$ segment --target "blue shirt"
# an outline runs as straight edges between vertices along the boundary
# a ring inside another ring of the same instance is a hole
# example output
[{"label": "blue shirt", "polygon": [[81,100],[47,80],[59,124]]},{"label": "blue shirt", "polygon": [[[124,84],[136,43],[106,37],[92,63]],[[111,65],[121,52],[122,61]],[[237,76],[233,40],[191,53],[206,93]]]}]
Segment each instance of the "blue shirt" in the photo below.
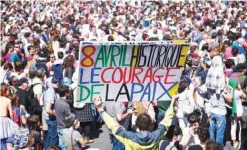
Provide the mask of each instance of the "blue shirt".
[{"label": "blue shirt", "polygon": [[16,54],[18,53],[13,52],[15,53],[11,53],[10,57],[10,61],[11,63],[14,62],[14,63],[17,62],[21,62],[21,58]]}]

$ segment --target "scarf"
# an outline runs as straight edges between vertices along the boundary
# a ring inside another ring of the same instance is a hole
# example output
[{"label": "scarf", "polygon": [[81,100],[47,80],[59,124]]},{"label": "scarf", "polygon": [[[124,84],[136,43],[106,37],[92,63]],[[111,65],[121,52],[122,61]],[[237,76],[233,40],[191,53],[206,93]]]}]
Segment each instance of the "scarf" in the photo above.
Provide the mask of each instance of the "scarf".
[{"label": "scarf", "polygon": [[232,78],[230,79],[228,84],[230,85],[228,86],[231,86],[233,90],[233,95],[231,96],[233,96],[232,101],[231,105],[232,103],[232,111],[231,116],[234,117],[236,115],[237,111],[236,103],[235,96],[235,91],[238,84],[238,80],[236,78]]},{"label": "scarf", "polygon": [[222,91],[225,85],[225,77],[222,75],[224,74],[222,58],[219,56],[215,56],[212,60],[212,64],[209,70],[208,69],[208,73],[207,75],[205,84],[207,88],[216,90],[216,93],[220,95],[221,89]]}]

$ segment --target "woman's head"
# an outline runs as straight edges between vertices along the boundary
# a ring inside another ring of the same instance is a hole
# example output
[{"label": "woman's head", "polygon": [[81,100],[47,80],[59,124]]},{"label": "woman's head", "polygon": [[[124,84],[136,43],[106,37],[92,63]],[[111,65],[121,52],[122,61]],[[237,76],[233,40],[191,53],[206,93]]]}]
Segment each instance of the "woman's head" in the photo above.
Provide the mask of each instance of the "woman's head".
[{"label": "woman's head", "polygon": [[19,99],[18,95],[10,91],[9,90],[8,97],[11,101],[12,108],[13,107],[18,107],[19,105]]},{"label": "woman's head", "polygon": [[7,95],[7,91],[8,87],[5,83],[1,83],[1,96],[2,96],[6,97]]},{"label": "woman's head", "polygon": [[73,55],[69,55],[64,59],[63,68],[72,67],[73,68],[75,60],[74,56]]},{"label": "woman's head", "polygon": [[17,84],[18,78],[16,76],[12,76],[9,80],[9,84],[12,86],[16,86]]},{"label": "woman's head", "polygon": [[32,115],[28,117],[27,122],[27,126],[28,126],[30,131],[37,130],[40,125],[40,120],[39,116],[35,115]]},{"label": "woman's head", "polygon": [[182,132],[181,128],[177,125],[175,125],[177,126],[173,125],[171,126],[170,126],[167,132],[166,136],[168,140],[175,141],[180,141],[182,137]]}]

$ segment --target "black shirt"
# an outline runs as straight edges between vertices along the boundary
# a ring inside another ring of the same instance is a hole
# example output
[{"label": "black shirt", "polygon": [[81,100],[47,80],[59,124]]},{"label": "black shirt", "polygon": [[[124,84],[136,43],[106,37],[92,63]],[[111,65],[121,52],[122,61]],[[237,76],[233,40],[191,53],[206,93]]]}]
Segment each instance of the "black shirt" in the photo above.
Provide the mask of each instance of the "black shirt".
[{"label": "black shirt", "polygon": [[17,87],[17,92],[16,93],[19,98],[19,104],[25,106],[27,113],[29,111],[29,107],[28,107],[30,104],[28,98],[28,92],[22,89],[18,88]]}]

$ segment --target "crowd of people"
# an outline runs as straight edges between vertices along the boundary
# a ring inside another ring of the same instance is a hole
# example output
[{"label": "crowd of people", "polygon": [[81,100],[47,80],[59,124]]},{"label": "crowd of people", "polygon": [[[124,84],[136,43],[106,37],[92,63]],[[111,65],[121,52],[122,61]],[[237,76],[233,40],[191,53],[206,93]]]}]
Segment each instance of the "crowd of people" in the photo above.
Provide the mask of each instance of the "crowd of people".
[{"label": "crowd of people", "polygon": [[[1,150],[24,149],[71,150],[86,149],[88,144],[93,143],[94,139],[90,138],[92,128],[100,128],[96,125],[105,123],[109,130],[109,136],[113,150],[152,150],[156,149],[167,150],[213,150],[236,149],[247,150],[247,61],[247,3],[243,1],[180,1],[182,2],[127,0],[91,1],[74,0],[66,1],[53,1],[45,0],[29,1],[23,0],[21,1],[1,1],[1,9],[0,13],[1,19],[1,58],[0,79],[1,85],[0,108],[0,128]],[[179,86],[177,94],[173,96],[171,101],[128,102],[102,103],[99,97],[94,97],[94,103],[87,103],[79,107],[74,104],[74,91],[77,86],[79,46],[80,41],[171,41],[173,40],[184,40],[191,46],[186,58],[186,63]]]}]

